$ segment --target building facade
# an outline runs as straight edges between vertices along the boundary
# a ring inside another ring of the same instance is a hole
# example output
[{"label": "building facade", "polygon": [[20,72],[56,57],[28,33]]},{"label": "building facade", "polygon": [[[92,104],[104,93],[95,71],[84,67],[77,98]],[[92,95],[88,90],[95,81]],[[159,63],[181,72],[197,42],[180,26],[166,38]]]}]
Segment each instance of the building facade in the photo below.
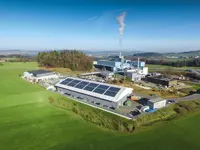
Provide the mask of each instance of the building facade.
[{"label": "building facade", "polygon": [[157,84],[158,84],[169,87],[176,85],[177,85],[178,81],[177,83],[177,80],[165,78],[157,77],[146,77],[145,80],[149,82],[151,82]]},{"label": "building facade", "polygon": [[166,106],[166,101],[167,103],[166,99],[157,98],[153,98],[153,99],[148,100],[147,104],[150,108],[151,109],[158,109],[162,108]]}]

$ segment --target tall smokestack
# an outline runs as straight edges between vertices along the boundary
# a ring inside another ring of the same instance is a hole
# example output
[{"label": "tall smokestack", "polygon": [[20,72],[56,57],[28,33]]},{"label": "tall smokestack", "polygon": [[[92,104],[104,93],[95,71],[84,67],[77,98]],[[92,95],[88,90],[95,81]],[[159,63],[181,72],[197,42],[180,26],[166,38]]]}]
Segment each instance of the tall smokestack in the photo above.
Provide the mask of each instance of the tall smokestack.
[{"label": "tall smokestack", "polygon": [[120,25],[119,30],[119,44],[121,50],[122,47],[122,39],[124,31],[125,26],[124,19],[125,21],[126,12],[124,12],[120,14],[116,19],[117,19],[117,23]]}]

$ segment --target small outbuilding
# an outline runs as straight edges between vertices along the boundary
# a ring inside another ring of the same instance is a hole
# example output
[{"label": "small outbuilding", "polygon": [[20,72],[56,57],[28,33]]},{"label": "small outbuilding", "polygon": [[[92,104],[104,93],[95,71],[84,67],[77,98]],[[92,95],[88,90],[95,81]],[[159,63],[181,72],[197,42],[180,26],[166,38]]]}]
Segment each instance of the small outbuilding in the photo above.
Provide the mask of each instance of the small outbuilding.
[{"label": "small outbuilding", "polygon": [[23,77],[28,80],[32,81],[35,80],[36,82],[40,80],[50,79],[51,78],[56,78],[58,77],[54,72],[46,70],[31,70],[33,71],[28,71],[24,72]]},{"label": "small outbuilding", "polygon": [[151,108],[149,109],[158,109],[166,106],[166,101],[167,103],[166,99],[163,99],[159,97],[154,97],[156,98],[153,98],[147,101],[147,105]]}]

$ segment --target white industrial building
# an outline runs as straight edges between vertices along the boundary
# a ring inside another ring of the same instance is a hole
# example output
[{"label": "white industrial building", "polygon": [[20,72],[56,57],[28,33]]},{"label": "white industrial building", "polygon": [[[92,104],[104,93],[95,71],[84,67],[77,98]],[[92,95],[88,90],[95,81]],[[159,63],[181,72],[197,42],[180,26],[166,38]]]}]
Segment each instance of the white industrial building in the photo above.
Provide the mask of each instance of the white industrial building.
[{"label": "white industrial building", "polygon": [[45,80],[53,78],[58,78],[58,74],[57,76],[54,72],[46,70],[35,70],[31,71],[27,71],[23,73],[23,78],[24,78],[30,81],[34,81],[37,82],[41,80]]},{"label": "white industrial building", "polygon": [[131,78],[131,80],[135,82],[138,81],[139,81],[143,78],[148,74],[148,67],[144,67],[141,69],[132,69],[126,70],[125,75],[130,78]]},{"label": "white industrial building", "polygon": [[150,108],[151,109],[159,109],[165,107],[167,102],[166,99],[163,99],[159,97],[154,97],[156,98],[153,98],[149,100],[148,100],[147,104]]},{"label": "white industrial building", "polygon": [[127,96],[129,96],[132,92],[133,89],[120,86],[113,85],[94,81],[86,80],[78,78],[75,78],[69,77],[64,80],[56,84],[55,86],[58,92],[63,93],[61,94],[69,95],[78,99],[92,103],[93,103],[106,107],[111,107],[116,108],[121,105],[127,100]]}]

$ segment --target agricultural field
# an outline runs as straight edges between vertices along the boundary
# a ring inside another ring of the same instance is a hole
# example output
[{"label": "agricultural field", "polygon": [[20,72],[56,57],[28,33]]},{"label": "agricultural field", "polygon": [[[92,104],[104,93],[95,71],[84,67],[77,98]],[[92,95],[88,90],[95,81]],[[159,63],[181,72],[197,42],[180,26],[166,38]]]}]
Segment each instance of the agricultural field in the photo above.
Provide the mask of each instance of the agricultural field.
[{"label": "agricultural field", "polygon": [[62,109],[51,105],[48,101],[49,96],[57,98],[62,96],[58,94],[47,91],[37,85],[29,83],[18,77],[26,70],[37,69],[37,63],[4,63],[0,68],[0,79],[1,77],[0,86],[0,149],[5,150],[42,150],[46,149],[51,150],[69,150],[73,149],[88,150],[123,150],[127,149],[150,150],[175,150],[179,149],[184,150],[192,149],[196,150],[200,149],[199,137],[200,133],[199,129],[200,123],[200,112],[195,113],[170,121],[154,124],[150,126],[143,127],[139,130],[130,134],[124,133],[119,133],[102,128],[85,121],[79,116],[69,110]]},{"label": "agricultural field", "polygon": [[177,71],[183,71],[187,69],[200,69],[200,67],[176,67],[161,65],[156,65],[148,64],[145,66],[149,67],[148,70],[149,68],[149,72],[164,71],[164,70]]}]

